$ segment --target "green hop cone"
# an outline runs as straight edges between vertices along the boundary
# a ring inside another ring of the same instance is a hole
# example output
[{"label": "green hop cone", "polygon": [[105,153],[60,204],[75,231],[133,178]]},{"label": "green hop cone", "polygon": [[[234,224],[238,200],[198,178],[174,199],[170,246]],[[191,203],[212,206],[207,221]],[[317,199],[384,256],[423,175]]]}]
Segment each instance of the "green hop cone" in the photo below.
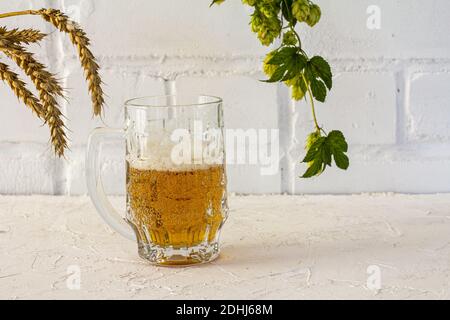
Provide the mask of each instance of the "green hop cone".
[{"label": "green hop cone", "polygon": [[269,4],[265,5],[263,5],[260,7],[260,11],[263,13],[266,18],[272,18],[276,15],[276,11],[273,10],[273,6]]},{"label": "green hop cone", "polygon": [[310,13],[306,21],[307,24],[311,27],[315,26],[320,20],[321,16],[321,11],[320,7],[314,4],[310,7]]},{"label": "green hop cone", "polygon": [[242,0],[242,3],[253,7],[254,6],[256,5],[256,1],[258,0]]},{"label": "green hop cone", "polygon": [[275,53],[276,52],[270,52],[266,57],[264,61],[263,69],[265,74],[270,78],[272,77],[272,76],[275,72],[277,68],[277,66],[272,64],[269,64],[269,62],[273,57]]},{"label": "green hop cone", "polygon": [[292,97],[297,101],[303,99],[306,93],[304,89],[299,85],[297,84],[292,86]]},{"label": "green hop cone", "polygon": [[287,31],[283,36],[283,44],[289,46],[295,46],[297,43],[297,39],[295,33],[292,31]]},{"label": "green hop cone", "polygon": [[258,33],[262,25],[262,20],[259,15],[257,15],[256,13],[252,15],[251,20],[251,28],[254,33]]},{"label": "green hop cone", "polygon": [[[316,131],[308,135],[306,142],[305,149],[308,153],[309,152],[315,143],[321,138],[321,134],[320,131]],[[310,169],[314,162],[312,161],[307,163],[308,169],[309,167]]]},{"label": "green hop cone", "polygon": [[251,22],[251,27],[253,32],[258,34],[258,38],[263,45],[267,46],[273,43],[274,40],[280,35],[282,26],[281,20],[279,19],[278,15],[280,11],[280,7],[270,2],[255,2],[255,10],[252,15]]},{"label": "green hop cone", "polygon": [[273,43],[274,40],[280,35],[281,31],[281,26],[280,22],[277,18],[273,18],[271,19],[263,20],[263,22],[258,32],[258,37],[259,39],[263,45],[268,46]]},{"label": "green hop cone", "polygon": [[292,91],[292,98],[297,101],[298,101],[304,98],[307,91],[307,88],[304,81],[302,74],[298,75],[293,78],[284,82],[288,87],[291,87]]},{"label": "green hop cone", "polygon": [[320,131],[316,131],[308,135],[306,142],[305,150],[308,151],[313,145],[321,136],[321,135]]},{"label": "green hop cone", "polygon": [[300,22],[306,22],[310,14],[310,8],[309,4],[307,0],[297,0],[293,3],[292,8],[292,13],[295,18]]}]

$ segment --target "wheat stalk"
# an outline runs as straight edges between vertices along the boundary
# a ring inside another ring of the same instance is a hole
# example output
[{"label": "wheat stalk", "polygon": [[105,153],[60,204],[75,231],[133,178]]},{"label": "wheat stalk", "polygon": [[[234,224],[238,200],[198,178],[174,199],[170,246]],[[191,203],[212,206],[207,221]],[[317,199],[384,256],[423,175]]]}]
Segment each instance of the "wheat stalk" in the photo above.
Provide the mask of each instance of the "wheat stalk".
[{"label": "wheat stalk", "polygon": [[33,93],[26,88],[26,84],[21,80],[18,75],[9,69],[8,65],[0,62],[0,79],[8,84],[18,98],[22,100],[39,118],[45,121],[46,113],[42,105],[39,100],[35,97]]},{"label": "wheat stalk", "polygon": [[22,43],[26,44],[35,43],[41,41],[46,35],[47,34],[42,33],[38,30],[30,29],[26,29],[22,30],[16,29],[8,30],[4,27],[0,27],[0,36],[5,39],[13,43],[18,44]]},{"label": "wheat stalk", "polygon": [[45,66],[37,61],[32,54],[26,51],[22,46],[9,42],[6,40],[0,40],[0,50],[2,51],[18,65],[33,82],[39,93],[39,97],[46,113],[45,116],[45,121],[49,125],[51,132],[51,141],[54,146],[56,154],[61,157],[64,153],[64,149],[67,144],[67,141],[64,129],[64,123],[62,120],[62,115],[56,97],[59,96],[63,97],[63,89],[53,75],[46,70]]},{"label": "wheat stalk", "polygon": [[71,41],[77,48],[81,63],[82,66],[85,71],[86,80],[88,81],[91,98],[95,115],[100,115],[104,104],[104,100],[101,79],[99,75],[99,67],[94,56],[89,48],[90,41],[83,30],[78,25],[78,24],[70,20],[65,14],[58,10],[54,9],[42,9],[38,11],[33,11],[32,14],[37,14],[43,17],[47,21],[51,23],[61,31],[67,33],[70,37]]},{"label": "wheat stalk", "polygon": [[[0,51],[2,51],[19,66],[32,81],[38,91],[40,100],[36,98],[32,92],[27,89],[25,84],[16,73],[12,72],[6,64],[0,63],[0,79],[7,82],[16,95],[42,119],[50,126],[51,138],[56,154],[62,156],[67,146],[65,127],[57,100],[58,97],[64,97],[64,92],[55,76],[46,70],[46,67],[35,59],[32,53],[28,52],[22,45],[38,42],[44,38],[45,34],[33,29],[18,30],[18,29],[9,30],[4,27],[0,27]],[[5,13],[0,13],[0,18],[28,15],[39,15],[63,32],[69,34],[72,42],[77,47],[82,66],[85,71],[93,104],[94,114],[100,116],[104,102],[102,84],[99,74],[99,67],[93,55],[89,49],[90,42],[83,30],[59,10],[49,9],[29,10]]]},{"label": "wheat stalk", "polygon": [[56,96],[64,97],[63,90],[59,82],[54,75],[47,71],[45,66],[34,58],[33,54],[27,51],[24,47],[0,38],[0,50],[4,52],[9,57],[31,78],[38,91],[44,90]]}]

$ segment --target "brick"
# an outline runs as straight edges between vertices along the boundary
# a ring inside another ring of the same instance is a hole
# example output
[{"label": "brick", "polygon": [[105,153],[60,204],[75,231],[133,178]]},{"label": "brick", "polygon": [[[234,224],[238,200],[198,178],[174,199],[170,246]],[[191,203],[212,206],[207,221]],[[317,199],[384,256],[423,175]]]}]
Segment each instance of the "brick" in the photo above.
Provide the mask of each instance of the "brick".
[{"label": "brick", "polygon": [[[90,131],[97,126],[121,127],[123,123],[123,102],[130,97],[165,94],[165,83],[160,78],[175,79],[178,93],[205,93],[224,97],[226,128],[282,129],[280,151],[291,153],[283,159],[283,182],[279,172],[273,176],[262,176],[260,165],[228,165],[230,191],[242,193],[276,193],[287,190],[297,193],[336,193],[386,191],[411,192],[448,192],[448,144],[450,140],[449,97],[446,85],[449,81],[450,39],[447,34],[450,5],[445,0],[431,0],[426,3],[416,0],[406,2],[381,0],[376,3],[381,10],[381,30],[369,30],[366,26],[368,15],[365,10],[372,2],[349,0],[344,4],[334,1],[322,2],[323,20],[314,28],[301,28],[304,46],[310,55],[317,54],[332,59],[335,72],[335,85],[326,104],[317,106],[319,121],[327,130],[340,129],[345,133],[350,144],[351,167],[347,173],[331,169],[321,178],[310,180],[297,179],[303,168],[297,163],[304,153],[303,144],[305,137],[313,128],[310,109],[304,102],[291,103],[284,88],[259,82],[264,76],[257,73],[261,66],[261,57],[271,49],[262,47],[248,26],[251,9],[242,5],[240,1],[227,1],[219,7],[209,8],[209,1],[171,0],[156,4],[145,0],[123,1],[97,0],[35,1],[6,1],[2,6],[3,12],[51,6],[61,9],[83,25],[92,41],[93,52],[99,57],[108,100],[104,121],[92,118],[91,102],[75,50],[67,37],[38,17],[18,17],[5,20],[4,24],[11,27],[34,27],[51,34],[42,44],[31,48],[46,65],[61,78],[68,89],[69,103],[62,102],[62,108],[69,121],[71,151],[65,162],[55,159],[48,144],[49,135],[48,128],[20,103],[4,84],[0,84],[0,119],[0,193],[56,193],[85,194],[84,166],[85,146]],[[110,194],[124,194],[123,150],[117,146],[105,149],[105,183]],[[398,94],[395,73],[405,72],[406,97],[403,102],[403,91]]]},{"label": "brick", "polygon": [[[11,28],[37,28],[41,30],[47,28],[45,27],[49,25],[43,20],[38,17],[22,16],[15,17],[11,17],[3,20],[3,24]],[[2,4],[2,13],[20,11],[32,9],[36,10],[46,6],[49,2],[49,0],[45,1],[39,0],[31,0],[27,1],[9,1]]]},{"label": "brick", "polygon": [[210,1],[203,1],[187,2],[182,0],[162,1],[158,4],[145,0],[134,0],[129,2],[105,0],[86,1],[80,0],[65,0],[65,8],[71,8],[75,13],[78,5],[81,13],[80,21],[93,40],[95,52],[100,55],[120,55],[124,56],[157,54],[164,55],[224,55],[265,53],[265,50],[256,39],[249,29],[249,11],[240,3],[230,2],[220,7],[209,8]]},{"label": "brick", "polygon": [[[450,38],[446,36],[448,20],[447,18],[450,13],[450,7],[446,0],[432,0],[425,2],[418,0],[413,0],[406,2],[386,0],[379,0],[375,2],[356,0],[349,0],[344,3],[337,1],[325,1],[320,3],[322,10],[322,21],[312,29],[304,28],[304,43],[309,52],[322,54],[328,57],[364,59],[370,58],[374,59],[383,58],[448,58],[450,54]],[[367,21],[369,17],[367,10],[370,5],[375,5],[379,7],[381,14],[381,28],[377,30],[371,30],[367,28]]]},{"label": "brick", "polygon": [[66,87],[69,88],[69,105],[67,106],[68,126],[72,132],[70,135],[72,146],[78,146],[86,144],[90,132],[96,127],[102,127],[107,126],[115,128],[122,128],[124,125],[124,102],[131,98],[146,96],[161,95],[165,95],[164,82],[160,79],[154,78],[138,72],[112,69],[102,70],[102,77],[107,104],[104,115],[102,119],[97,118],[93,119],[92,105],[83,74],[75,61],[68,76]]},{"label": "brick", "polygon": [[[0,118],[0,141],[17,142],[21,141],[26,142],[45,143],[49,141],[49,131],[48,127],[43,125],[43,121],[39,120],[14,94],[6,83],[0,81],[0,97],[1,101]],[[4,26],[10,29],[17,28],[32,28],[40,30],[48,34],[51,26],[39,17],[20,16],[3,19],[0,26]],[[2,4],[2,13],[26,10],[31,9],[38,9],[46,5],[46,1],[29,0],[31,1],[9,1]],[[49,60],[47,55],[52,45],[51,41],[46,38],[38,45],[32,45],[28,46],[30,51],[34,53],[37,59],[46,65],[51,72],[56,72],[55,67]],[[34,86],[19,68],[8,58],[2,57],[1,62],[9,65],[11,70],[19,74],[20,78],[27,83],[27,88],[35,92]]]},{"label": "brick", "polygon": [[[199,1],[171,0],[156,4],[145,0],[136,0],[129,2],[105,0],[66,0],[64,9],[75,14],[81,13],[80,21],[94,40],[95,52],[102,55],[147,55],[151,54],[174,55],[260,55],[266,52],[251,32],[248,24],[251,8],[242,5],[241,1],[229,1],[219,7],[209,8],[209,1]],[[314,28],[302,28],[304,42],[310,52],[336,58],[446,58],[450,57],[450,39],[447,35],[447,18],[450,13],[450,7],[446,0],[429,0],[425,6],[423,1],[412,0],[407,3],[388,0],[379,0],[376,4],[381,10],[381,28],[377,30],[368,30],[367,25],[368,16],[367,11],[372,2],[356,0],[349,0],[344,4],[334,1],[320,3],[323,13],[323,20]]]},{"label": "brick", "polygon": [[[276,86],[265,85],[252,78],[233,76],[222,78],[180,78],[177,82],[176,91],[180,94],[187,93],[192,94],[206,92],[223,97],[225,101],[225,122],[228,128],[235,128],[276,129],[278,125],[277,110],[277,93]],[[271,193],[280,191],[280,175],[278,171],[275,175],[261,176],[261,167],[257,165],[235,165],[228,166],[229,184],[230,192],[249,193]],[[74,161],[70,164],[71,169],[70,192],[74,194],[82,194],[86,192],[85,188],[84,173],[79,173],[84,171],[84,148],[77,148],[73,155],[68,156]],[[110,171],[115,173],[119,171],[118,166],[122,163],[124,152],[118,151],[109,155],[116,160],[107,160],[114,168],[107,167],[106,172]],[[112,193],[123,193],[123,180],[111,180],[109,184],[112,189]],[[263,114],[266,116],[255,118],[255,114]],[[75,116],[70,116],[71,122]],[[252,181],[250,187],[248,181]],[[123,173],[118,175],[124,177]]]},{"label": "brick", "polygon": [[[109,195],[124,195],[126,187],[125,184],[125,145],[120,141],[114,141],[105,145],[100,156],[101,170],[102,179],[105,192]],[[85,174],[85,167],[86,147],[77,147],[69,153],[67,181],[68,189],[67,191],[69,195],[82,195],[87,194],[87,187]]]},{"label": "brick", "polygon": [[[340,130],[344,132],[349,143],[354,145],[363,144],[392,144],[396,142],[396,120],[397,116],[396,99],[396,87],[394,75],[387,73],[349,73],[338,74],[334,80],[334,86],[325,104],[318,103],[316,107],[319,124],[327,130]],[[296,137],[298,142],[303,144],[307,135],[314,130],[314,126],[309,104],[303,100],[299,102],[295,102],[297,114]]]},{"label": "brick", "polygon": [[[218,96],[224,98],[224,104],[225,126],[229,129],[278,129],[277,86],[259,82],[257,78],[242,76],[225,76],[223,77],[212,77],[208,78],[194,77],[181,77],[177,79],[176,86],[177,93],[190,93],[195,94],[206,93],[210,95]],[[273,175],[262,175],[261,170],[262,166],[246,164],[246,165],[233,164],[228,166],[229,186],[230,191],[241,193],[273,193],[280,192],[280,185],[281,175],[279,171]]]},{"label": "brick", "polygon": [[63,165],[60,160],[55,158],[49,146],[44,144],[28,143],[0,143],[0,194],[57,194],[61,192],[58,184],[61,180],[62,169]]},{"label": "brick", "polygon": [[416,73],[411,76],[411,84],[409,101],[410,103],[407,116],[408,132],[408,141],[413,142],[450,141],[450,94],[448,88],[448,84],[450,80],[450,73]]},{"label": "brick", "polygon": [[[423,150],[415,146],[407,147],[351,147],[349,154],[351,165],[347,172],[334,168],[328,168],[324,174],[316,178],[308,179],[295,178],[295,194],[344,194],[353,193],[376,192],[421,193],[431,193],[448,192],[450,185],[449,181],[450,173],[450,158],[448,152],[442,153],[445,144],[434,148],[436,150]],[[294,176],[299,177],[306,169],[304,165],[296,164]]]},{"label": "brick", "polygon": [[43,125],[43,121],[38,118],[25,104],[18,100],[18,99],[8,85],[0,81],[0,97],[1,101],[0,114],[0,141],[19,142],[36,142],[45,143],[49,141],[50,133],[48,127]]},{"label": "brick", "polygon": [[224,101],[224,107],[225,125],[229,128],[278,128],[277,86],[263,83],[257,81],[263,77],[262,74],[254,77],[242,76],[226,76],[204,77],[181,77],[176,80],[176,90],[178,94],[206,94],[221,97]]}]

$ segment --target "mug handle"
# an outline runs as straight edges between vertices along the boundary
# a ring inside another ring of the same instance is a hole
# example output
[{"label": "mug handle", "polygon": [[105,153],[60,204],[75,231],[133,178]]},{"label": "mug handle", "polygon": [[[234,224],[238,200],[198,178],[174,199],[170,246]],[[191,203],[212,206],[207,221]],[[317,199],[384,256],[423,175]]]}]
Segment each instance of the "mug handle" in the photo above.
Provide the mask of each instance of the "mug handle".
[{"label": "mug handle", "polygon": [[124,139],[125,133],[123,129],[103,128],[98,128],[93,130],[89,137],[86,158],[86,177],[88,192],[91,199],[98,212],[105,222],[113,229],[123,236],[131,240],[136,240],[136,236],[131,227],[119,213],[115,210],[105,194],[101,177],[99,163],[99,157],[103,143],[107,140],[115,137]]}]

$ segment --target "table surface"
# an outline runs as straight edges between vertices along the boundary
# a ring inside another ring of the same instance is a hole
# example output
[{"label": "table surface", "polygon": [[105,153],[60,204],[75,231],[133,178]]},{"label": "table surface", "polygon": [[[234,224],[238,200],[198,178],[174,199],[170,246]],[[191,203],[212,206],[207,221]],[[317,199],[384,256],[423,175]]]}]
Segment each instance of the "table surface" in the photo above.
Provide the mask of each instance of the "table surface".
[{"label": "table surface", "polygon": [[[101,220],[87,197],[0,196],[0,299],[280,299],[450,299],[450,195],[404,195],[382,194],[346,196],[264,196],[230,197],[230,217],[223,231],[221,257],[213,263],[185,268],[170,268],[150,266],[138,257],[136,244],[111,231]],[[113,198],[114,205],[123,207],[123,198]]]}]

